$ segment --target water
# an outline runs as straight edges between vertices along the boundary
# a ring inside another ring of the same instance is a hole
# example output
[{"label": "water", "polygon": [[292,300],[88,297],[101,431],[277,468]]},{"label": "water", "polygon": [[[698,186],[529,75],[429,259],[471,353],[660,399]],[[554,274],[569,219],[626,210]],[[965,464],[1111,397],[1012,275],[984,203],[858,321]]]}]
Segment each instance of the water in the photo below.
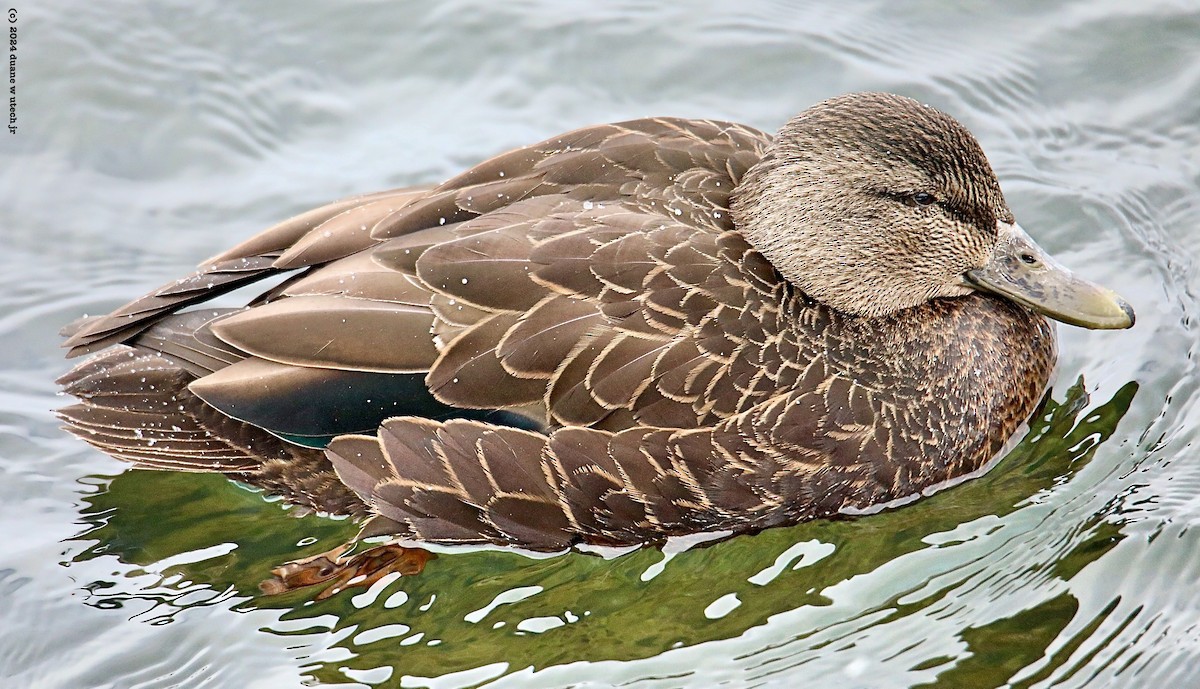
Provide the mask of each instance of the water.
[{"label": "water", "polygon": [[[0,133],[0,352],[0,686],[20,688],[386,686],[882,687],[1171,687],[1200,685],[1200,505],[1197,461],[1196,258],[1200,249],[1200,13],[1194,3],[1109,1],[1065,3],[639,3],[475,2],[362,4],[264,3],[253,9],[174,3],[19,3],[18,134]],[[987,475],[908,507],[852,521],[810,523],[672,555],[646,549],[610,561],[578,553],[536,561],[502,550],[442,555],[422,574],[313,602],[313,591],[265,598],[256,585],[280,561],[332,547],[354,532],[349,523],[291,513],[219,478],[131,471],[56,430],[53,378],[66,369],[54,332],[82,312],[103,312],[283,217],[341,195],[442,179],[488,155],[587,123],[658,114],[737,119],[769,130],[822,97],[867,88],[901,92],[938,105],[963,120],[981,138],[1021,223],[1065,263],[1123,293],[1138,309],[1134,330],[1102,334],[1062,327],[1059,379],[1028,437]]]}]

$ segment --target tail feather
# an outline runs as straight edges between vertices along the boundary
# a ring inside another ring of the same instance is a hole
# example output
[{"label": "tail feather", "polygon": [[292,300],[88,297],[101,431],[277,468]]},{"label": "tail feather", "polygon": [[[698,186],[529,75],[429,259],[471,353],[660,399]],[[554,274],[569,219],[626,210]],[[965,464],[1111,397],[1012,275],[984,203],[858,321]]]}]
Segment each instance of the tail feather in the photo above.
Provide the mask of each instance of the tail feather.
[{"label": "tail feather", "polygon": [[207,309],[174,314],[156,323],[138,336],[132,343],[141,348],[159,352],[169,356],[194,377],[201,377],[242,360],[246,358],[246,354],[217,338],[211,331],[211,325],[224,317],[242,310],[226,308],[222,309]]},{"label": "tail feather", "polygon": [[274,257],[261,256],[207,265],[186,277],[166,284],[157,290],[114,311],[106,316],[81,324],[63,345],[69,348],[68,358],[99,351],[113,345],[127,341],[149,328],[165,316],[189,305],[210,299],[280,271],[272,265]]},{"label": "tail feather", "polygon": [[83,362],[58,380],[65,391],[81,401],[58,410],[58,415],[68,430],[95,447],[143,468],[166,468],[185,471],[241,472],[256,469],[260,463],[259,459],[213,435],[194,415],[201,403],[185,389],[193,376],[171,359],[157,353],[122,346]]},{"label": "tail feather", "polygon": [[192,274],[168,283],[104,316],[77,321],[64,329],[69,357],[96,352],[116,344],[127,343],[163,319],[185,307],[207,301],[238,288],[280,273],[332,260],[379,242],[366,229],[395,215],[412,201],[426,195],[426,188],[393,190],[343,199],[287,219],[223,253],[206,261]]},{"label": "tail feather", "polygon": [[152,413],[178,405],[178,393],[193,377],[168,358],[154,353],[145,353],[125,347],[87,362],[58,380],[64,391],[84,401],[91,406],[117,410],[134,410]]},{"label": "tail feather", "polygon": [[[143,469],[222,473],[281,495],[293,503],[328,512],[364,516],[365,508],[352,491],[341,484],[321,451],[294,446],[257,427],[237,421],[208,406],[188,390],[188,384],[195,379],[198,358],[183,362],[178,356],[147,350],[136,339],[133,346],[122,345],[83,361],[58,380],[64,391],[79,398],[79,402],[56,411],[67,430],[104,452]],[[153,337],[183,340],[198,318],[183,313],[155,326]],[[202,352],[203,344],[183,348]]]}]

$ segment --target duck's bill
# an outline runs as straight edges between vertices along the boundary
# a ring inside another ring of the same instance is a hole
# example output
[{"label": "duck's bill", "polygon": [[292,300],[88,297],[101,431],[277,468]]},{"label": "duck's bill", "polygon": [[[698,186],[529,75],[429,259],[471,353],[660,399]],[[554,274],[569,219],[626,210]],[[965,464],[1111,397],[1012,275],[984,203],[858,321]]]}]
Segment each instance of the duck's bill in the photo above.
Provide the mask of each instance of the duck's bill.
[{"label": "duck's bill", "polygon": [[1113,291],[1077,276],[1056,261],[1043,250],[1016,224],[999,223],[1000,240],[989,264],[982,268],[969,271],[963,277],[971,287],[1003,296],[1052,318],[1069,324],[1094,329],[1121,329],[1131,327],[1135,321],[1134,311],[1128,303]]}]

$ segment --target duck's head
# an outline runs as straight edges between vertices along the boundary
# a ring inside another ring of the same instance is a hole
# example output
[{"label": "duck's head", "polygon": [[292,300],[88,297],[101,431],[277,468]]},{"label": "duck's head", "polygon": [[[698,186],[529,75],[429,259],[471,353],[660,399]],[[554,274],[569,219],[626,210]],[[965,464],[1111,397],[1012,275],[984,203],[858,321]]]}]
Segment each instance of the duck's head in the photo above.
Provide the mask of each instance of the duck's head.
[{"label": "duck's head", "polygon": [[1078,277],[1051,258],[1016,223],[980,145],[960,123],[940,111],[902,96],[861,92],[825,101],[796,116],[783,127],[766,156],[745,175],[732,200],[733,219],[742,233],[790,281],[810,297],[844,313],[870,317],[884,315],[940,297],[962,296],[978,290],[996,293],[1060,321],[1089,328],[1129,328],[1135,320],[1131,307],[1114,292]]}]

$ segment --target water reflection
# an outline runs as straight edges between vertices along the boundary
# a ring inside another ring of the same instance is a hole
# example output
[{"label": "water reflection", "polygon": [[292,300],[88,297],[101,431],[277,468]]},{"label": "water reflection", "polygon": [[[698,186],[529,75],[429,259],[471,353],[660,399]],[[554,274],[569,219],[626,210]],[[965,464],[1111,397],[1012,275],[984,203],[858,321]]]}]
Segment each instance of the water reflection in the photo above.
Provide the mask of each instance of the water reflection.
[{"label": "water reflection", "polygon": [[[330,549],[355,534],[352,524],[311,515],[300,517],[216,476],[130,471],[112,478],[105,489],[86,498],[82,517],[88,528],[77,538],[89,544],[69,565],[107,556],[125,564],[124,575],[86,583],[88,606],[124,609],[151,624],[166,624],[182,611],[197,606],[279,610],[278,622],[262,631],[284,636],[324,635],[323,642],[346,651],[306,667],[318,682],[378,682],[465,673],[450,685],[474,684],[511,672],[530,672],[581,661],[629,660],[678,653],[713,640],[734,639],[757,627],[774,626],[776,643],[755,646],[735,664],[759,680],[823,659],[846,644],[869,648],[872,628],[902,628],[916,617],[940,619],[957,643],[943,649],[929,632],[886,635],[894,649],[879,649],[871,657],[912,657],[907,685],[920,678],[943,686],[996,686],[1024,668],[1039,666],[1024,682],[1031,683],[1063,664],[1104,617],[1079,625],[1079,603],[1062,585],[1125,539],[1121,494],[1099,513],[1057,515],[1058,527],[1046,530],[1048,493],[1084,468],[1130,407],[1138,386],[1128,382],[1103,404],[1091,407],[1081,379],[1057,400],[1048,398],[1031,423],[1030,434],[986,475],[906,507],[852,520],[814,522],[737,538],[669,556],[648,548],[610,560],[578,553],[540,560],[494,550],[440,556],[416,577],[387,577],[362,592],[347,592],[319,601],[312,590],[265,597],[257,585],[278,563]],[[962,596],[962,591],[1021,601],[1019,606],[973,605]]]}]

